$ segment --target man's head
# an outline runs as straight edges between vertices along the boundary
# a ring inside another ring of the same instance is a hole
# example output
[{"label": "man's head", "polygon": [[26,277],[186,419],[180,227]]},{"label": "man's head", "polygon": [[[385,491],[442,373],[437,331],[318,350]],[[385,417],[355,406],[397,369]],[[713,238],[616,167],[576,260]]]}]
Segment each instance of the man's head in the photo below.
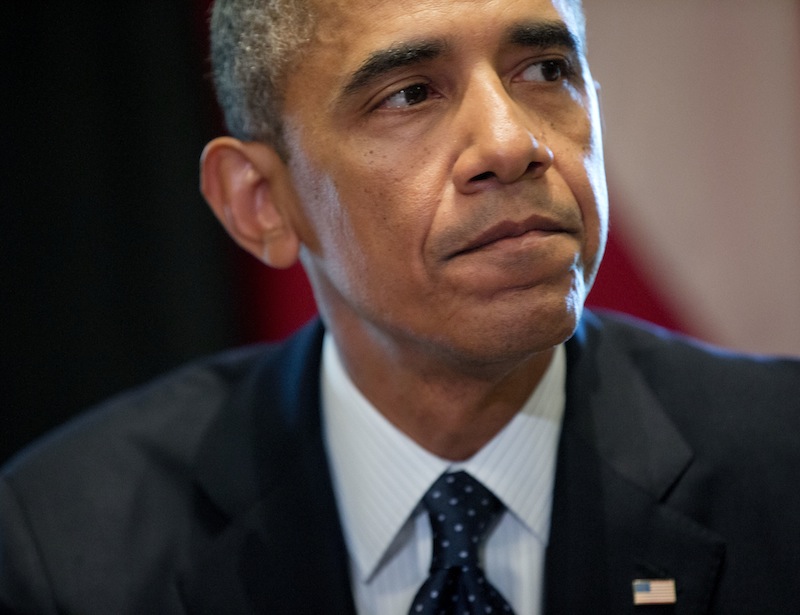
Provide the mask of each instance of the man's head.
[{"label": "man's head", "polygon": [[[596,92],[585,58],[582,13],[575,0],[313,0],[309,10],[293,9],[299,34],[281,61],[259,56],[216,66],[217,74],[268,64],[278,71],[265,79],[273,89],[272,103],[257,104],[259,92],[238,99],[252,101],[228,117],[251,117],[235,129],[243,137],[267,142],[244,142],[227,138],[211,143],[204,156],[203,192],[238,243],[274,266],[288,266],[300,257],[311,281],[322,314],[341,346],[371,347],[372,355],[409,352],[453,363],[508,363],[553,346],[572,334],[603,251],[608,219]],[[281,127],[268,134],[249,132],[261,112],[265,122]],[[246,49],[252,39],[241,35],[227,38]],[[218,6],[218,14],[235,9],[233,0]],[[223,101],[237,98],[223,92]]]}]

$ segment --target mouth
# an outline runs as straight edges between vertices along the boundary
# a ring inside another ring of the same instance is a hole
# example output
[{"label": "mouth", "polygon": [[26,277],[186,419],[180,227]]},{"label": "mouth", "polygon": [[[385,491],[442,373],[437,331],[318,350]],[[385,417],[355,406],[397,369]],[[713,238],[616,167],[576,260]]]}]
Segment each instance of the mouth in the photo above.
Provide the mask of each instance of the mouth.
[{"label": "mouth", "polygon": [[544,238],[556,234],[574,234],[575,230],[568,227],[560,222],[544,216],[535,215],[519,222],[507,220],[499,223],[487,229],[468,241],[466,245],[452,254],[450,258],[453,258],[497,246],[509,241],[540,237]]}]

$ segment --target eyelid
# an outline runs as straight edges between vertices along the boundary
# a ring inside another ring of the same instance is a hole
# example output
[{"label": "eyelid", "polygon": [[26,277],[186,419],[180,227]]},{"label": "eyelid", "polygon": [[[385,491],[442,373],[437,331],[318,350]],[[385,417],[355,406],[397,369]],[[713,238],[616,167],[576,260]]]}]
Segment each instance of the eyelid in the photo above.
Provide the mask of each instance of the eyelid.
[{"label": "eyelid", "polygon": [[570,79],[575,77],[578,72],[574,59],[569,56],[561,55],[549,55],[545,57],[538,57],[534,59],[530,59],[520,65],[518,69],[513,72],[512,81],[520,80],[520,75],[529,69],[534,66],[551,62],[559,64],[562,70],[561,81]]},{"label": "eyelid", "polygon": [[[366,106],[369,111],[376,111],[381,109],[388,100],[406,90],[419,86],[427,88],[429,97],[434,93],[429,80],[418,78],[410,78],[382,89],[380,93],[370,99],[370,101]],[[415,105],[409,105],[406,109],[419,106],[428,101],[427,99]],[[393,111],[399,110],[390,108],[386,110]]]}]

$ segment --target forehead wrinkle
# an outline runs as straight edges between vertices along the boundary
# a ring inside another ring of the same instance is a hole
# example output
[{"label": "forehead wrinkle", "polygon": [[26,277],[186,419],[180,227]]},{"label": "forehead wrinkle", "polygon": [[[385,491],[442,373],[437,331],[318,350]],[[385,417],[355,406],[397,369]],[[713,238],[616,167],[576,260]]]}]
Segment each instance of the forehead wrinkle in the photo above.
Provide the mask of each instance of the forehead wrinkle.
[{"label": "forehead wrinkle", "polygon": [[387,48],[373,52],[369,57],[352,75],[343,89],[344,95],[351,95],[362,89],[380,77],[398,69],[433,60],[445,53],[448,45],[442,40],[422,40],[395,44]]}]

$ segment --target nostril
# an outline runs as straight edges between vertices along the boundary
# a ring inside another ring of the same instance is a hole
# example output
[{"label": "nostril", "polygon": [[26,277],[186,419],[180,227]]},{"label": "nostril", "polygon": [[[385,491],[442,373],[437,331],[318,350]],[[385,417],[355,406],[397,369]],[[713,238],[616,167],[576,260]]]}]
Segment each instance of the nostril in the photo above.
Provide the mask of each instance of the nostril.
[{"label": "nostril", "polygon": [[493,172],[485,172],[475,176],[470,180],[473,181],[480,181],[488,179],[490,179],[495,176]]},{"label": "nostril", "polygon": [[[536,174],[540,169],[544,169],[546,167],[541,162],[533,161],[528,164],[523,175]],[[470,181],[475,182],[492,179],[498,177],[498,176],[495,172],[487,171],[472,177]]]}]

